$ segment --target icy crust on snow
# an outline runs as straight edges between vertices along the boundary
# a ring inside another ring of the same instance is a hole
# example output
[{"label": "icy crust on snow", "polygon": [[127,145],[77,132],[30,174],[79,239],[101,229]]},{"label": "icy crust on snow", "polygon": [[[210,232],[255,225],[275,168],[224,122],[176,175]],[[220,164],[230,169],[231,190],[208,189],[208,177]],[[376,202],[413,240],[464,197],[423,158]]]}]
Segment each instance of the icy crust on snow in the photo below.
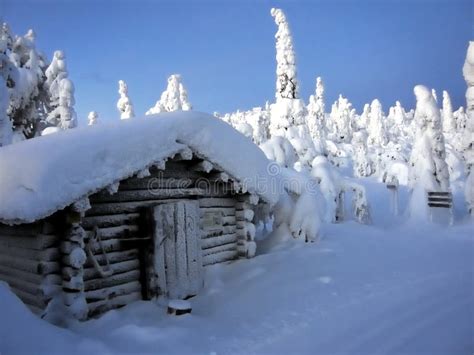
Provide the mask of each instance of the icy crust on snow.
[{"label": "icy crust on snow", "polygon": [[120,121],[109,125],[104,124],[83,127],[37,138],[1,148],[0,154],[0,221],[9,224],[32,222],[49,215],[92,193],[100,190],[113,183],[129,177],[154,164],[162,165],[163,161],[184,150],[190,150],[221,168],[232,177],[239,181],[244,190],[259,196],[266,202],[272,205],[277,202],[279,195],[277,190],[267,188],[265,181],[269,182],[278,178],[269,174],[267,169],[269,162],[262,151],[247,138],[224,122],[207,114],[190,111],[179,111],[150,116],[140,119]]}]

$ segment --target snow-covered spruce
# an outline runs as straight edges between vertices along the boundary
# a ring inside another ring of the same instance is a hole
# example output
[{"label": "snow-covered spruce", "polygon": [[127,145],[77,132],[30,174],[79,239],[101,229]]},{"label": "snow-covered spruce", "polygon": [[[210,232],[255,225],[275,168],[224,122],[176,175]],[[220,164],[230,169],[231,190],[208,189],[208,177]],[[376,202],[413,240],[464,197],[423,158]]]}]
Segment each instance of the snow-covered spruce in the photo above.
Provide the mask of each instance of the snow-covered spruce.
[{"label": "snow-covered spruce", "polygon": [[462,149],[465,162],[467,175],[465,185],[465,198],[470,212],[474,217],[474,41],[470,41],[463,69],[464,78],[468,87],[466,94],[466,111],[467,115],[464,130],[461,131],[462,135]]},{"label": "snow-covered spruce", "polygon": [[281,9],[273,8],[271,10],[271,14],[274,18],[275,22],[278,27],[277,33],[275,34],[276,44],[277,75],[276,88],[276,99],[284,98],[289,99],[296,99],[299,97],[295,55],[293,47],[293,39],[285,15]]},{"label": "snow-covered spruce", "polygon": [[7,115],[14,130],[12,138],[12,142],[16,142],[39,135],[39,133],[45,126],[44,121],[49,110],[49,94],[45,82],[45,70],[47,66],[46,60],[42,54],[37,51],[35,44],[35,34],[31,29],[23,36],[17,36],[12,34],[8,25],[5,22],[0,29],[0,75],[6,83],[8,93],[7,104]]},{"label": "snow-covered spruce", "polygon": [[162,94],[160,100],[157,101],[154,107],[150,108],[145,114],[148,115],[164,112],[169,112],[182,110],[187,111],[192,109],[192,106],[188,100],[187,92],[181,80],[181,76],[178,74],[172,74],[168,79],[168,83],[167,88]]},{"label": "snow-covered spruce", "polygon": [[118,92],[120,96],[118,101],[117,104],[117,109],[119,110],[121,119],[129,119],[134,117],[135,116],[132,102],[128,96],[128,87],[126,83],[122,80],[119,80],[119,88]]},{"label": "snow-covered spruce", "polygon": [[367,128],[368,134],[368,144],[371,145],[383,146],[387,141],[384,124],[385,117],[383,112],[381,103],[378,99],[374,99],[370,106],[370,111],[368,119],[368,124]]},{"label": "snow-covered spruce", "polygon": [[65,54],[61,51],[55,51],[53,60],[45,72],[46,78],[45,86],[48,88],[50,97],[50,111],[46,119],[49,124],[64,130],[76,127],[77,125],[77,119],[74,107],[75,102],[74,95],[74,86],[71,80],[68,79],[68,74],[65,59]]},{"label": "snow-covered spruce", "polygon": [[90,111],[88,115],[88,125],[94,125],[98,123],[98,113],[95,111]]},{"label": "snow-covered spruce", "polygon": [[0,77],[0,147],[8,145],[12,143],[13,130],[12,125],[10,119],[7,114],[8,102],[8,92],[5,81],[1,75]]},{"label": "snow-covered spruce", "polygon": [[353,158],[354,162],[353,167],[354,172],[354,176],[359,177],[365,177],[369,176],[373,174],[373,166],[370,160],[367,147],[367,136],[365,131],[361,131],[353,133],[352,144],[354,152]]},{"label": "snow-covered spruce", "polygon": [[442,131],[442,126],[440,112],[432,95],[429,89],[421,85],[417,85],[414,89],[414,93],[417,101],[414,121],[415,120],[417,127],[416,137],[410,159],[411,171],[411,184],[413,188],[421,187],[426,191],[449,191],[449,171],[445,160],[446,156],[444,138]]},{"label": "snow-covered spruce", "polygon": [[351,119],[353,114],[352,109],[352,104],[348,100],[341,95],[339,95],[338,99],[332,106],[330,117],[332,124],[332,130],[331,135],[334,140],[339,143],[345,143],[350,142],[352,136]]},{"label": "snow-covered spruce", "polygon": [[315,94],[310,96],[309,101],[307,108],[308,112],[307,122],[311,137],[315,143],[317,150],[322,154],[326,154],[326,146],[327,132],[325,115],[324,86],[321,77],[317,77],[316,84]]},{"label": "snow-covered spruce", "polygon": [[443,126],[443,130],[444,134],[449,135],[453,135],[456,131],[456,122],[454,117],[452,105],[450,97],[447,91],[444,90],[443,93],[442,112]]}]

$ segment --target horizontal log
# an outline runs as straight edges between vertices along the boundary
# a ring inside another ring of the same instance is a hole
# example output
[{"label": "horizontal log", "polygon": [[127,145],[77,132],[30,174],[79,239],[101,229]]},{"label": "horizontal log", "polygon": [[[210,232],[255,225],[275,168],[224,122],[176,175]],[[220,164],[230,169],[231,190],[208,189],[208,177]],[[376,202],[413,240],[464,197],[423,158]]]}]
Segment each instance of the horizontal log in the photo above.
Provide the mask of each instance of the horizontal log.
[{"label": "horizontal log", "polygon": [[[133,259],[135,260],[131,260],[113,264],[110,265],[115,274],[116,273],[123,273],[129,271],[135,270],[139,270],[140,266],[140,261],[137,259]],[[85,281],[89,280],[93,278],[97,278],[100,276],[98,272],[93,268],[86,268],[88,269],[84,269],[84,279]]]},{"label": "horizontal log", "polygon": [[220,213],[224,216],[235,216],[236,214],[235,208],[231,207],[200,207],[200,211],[202,215],[206,214],[207,213]]},{"label": "horizontal log", "polygon": [[132,178],[121,182],[119,189],[119,191],[124,191],[146,189],[173,188],[188,188],[194,185],[195,180],[187,177],[167,178],[152,176],[153,177],[141,178]]},{"label": "horizontal log", "polygon": [[230,251],[224,251],[214,254],[203,256],[203,265],[205,266],[228,261],[238,258],[238,251],[236,250],[232,250]]},{"label": "horizontal log", "polygon": [[141,285],[139,281],[133,281],[131,282],[114,286],[85,292],[85,297],[88,302],[96,302],[94,301],[109,299],[115,297],[133,293],[137,292],[141,292]]},{"label": "horizontal log", "polygon": [[41,288],[39,284],[32,283],[26,280],[20,279],[12,276],[6,275],[0,272],[0,280],[7,282],[10,286],[10,287],[15,288],[22,291],[30,293],[31,295],[43,297],[44,296]]},{"label": "horizontal log", "polygon": [[[139,255],[139,249],[129,249],[129,250],[107,253],[107,256],[101,254],[95,255],[95,258],[99,264],[99,265],[104,266],[106,265],[106,257],[110,264],[131,260],[138,259]],[[85,268],[94,267],[92,262],[89,258],[84,265]]]},{"label": "horizontal log", "polygon": [[206,249],[210,248],[224,244],[230,243],[237,242],[238,239],[237,234],[233,233],[234,234],[228,234],[211,238],[208,238],[201,240],[201,247],[202,249]]},{"label": "horizontal log", "polygon": [[[122,225],[111,227],[105,227],[98,230],[99,235],[102,240],[112,239],[133,238],[131,237],[137,238],[139,237],[138,233],[139,229],[138,225],[128,224],[130,225]],[[92,238],[95,232],[89,230],[88,236]]]},{"label": "horizontal log", "polygon": [[174,199],[163,199],[155,198],[157,199],[145,201],[125,202],[97,203],[93,204],[91,208],[86,212],[86,216],[93,216],[106,215],[128,213],[140,212],[140,209],[147,208],[161,204],[177,201]]},{"label": "horizontal log", "polygon": [[139,281],[140,277],[140,270],[133,270],[124,273],[116,274],[115,273],[111,276],[106,278],[101,278],[93,279],[89,280],[84,283],[84,287],[85,291],[89,291],[94,290],[106,288],[134,281]]},{"label": "horizontal log", "polygon": [[59,262],[52,261],[50,262],[37,261],[33,261],[21,258],[17,258],[13,256],[0,255],[0,265],[6,266],[11,268],[33,273],[41,275],[45,275],[53,273],[56,273],[60,271],[60,266]]},{"label": "horizontal log", "polygon": [[447,196],[452,197],[452,193],[450,192],[437,192],[431,191],[433,192],[428,192],[428,196]]},{"label": "horizontal log", "polygon": [[138,213],[124,213],[122,214],[117,214],[97,216],[87,216],[83,218],[81,223],[84,229],[88,229],[92,230],[94,227],[103,228],[124,225],[137,224],[141,215]]},{"label": "horizontal log", "polygon": [[109,300],[102,300],[94,302],[88,302],[89,313],[89,317],[93,317],[101,314],[112,309],[118,308],[132,303],[141,300],[142,298],[141,292],[136,292],[129,294],[115,297]]},{"label": "horizontal log", "polygon": [[179,197],[179,198],[191,196],[205,196],[208,192],[203,189],[197,188],[187,188],[185,189],[153,189],[153,191],[147,189],[143,190],[119,191],[115,194],[111,195],[107,193],[102,193],[96,194],[91,197],[91,202],[126,202],[137,201],[154,200],[160,198],[168,198],[172,197],[175,198]]},{"label": "horizontal log", "polygon": [[54,235],[46,235],[40,234],[33,236],[3,235],[0,231],[0,249],[4,246],[16,247],[20,248],[36,250],[41,250],[58,245],[60,238]]},{"label": "horizontal log", "polygon": [[23,236],[34,236],[42,233],[42,225],[39,221],[31,224],[26,224],[12,225],[12,226],[4,224],[0,224],[0,235]]},{"label": "horizontal log", "polygon": [[222,223],[224,226],[229,225],[236,225],[236,217],[234,216],[224,216],[222,219]]},{"label": "horizontal log", "polygon": [[244,210],[240,210],[236,211],[236,219],[250,222],[253,220],[254,216],[254,211],[251,209],[246,209]]},{"label": "horizontal log", "polygon": [[14,256],[18,258],[25,259],[33,261],[55,261],[60,259],[60,252],[58,248],[54,247],[42,250],[26,249],[21,248],[17,247],[5,246],[0,246],[0,255]]},{"label": "horizontal log", "polygon": [[[142,243],[148,239],[142,238],[138,238],[134,239],[111,239],[101,241],[102,248],[98,242],[90,242],[89,246],[92,252],[99,255],[103,254],[103,252],[107,253],[127,250],[134,249],[141,246],[141,242]],[[67,258],[73,249],[77,247],[77,244],[69,242],[63,242],[61,246],[61,252],[65,255],[61,260],[69,265]]]},{"label": "horizontal log", "polygon": [[210,238],[221,235],[227,234],[231,234],[236,232],[236,226],[234,225],[229,225],[227,226],[216,226],[215,228],[211,228],[203,229],[201,232],[201,239],[205,239]]},{"label": "horizontal log", "polygon": [[28,305],[31,305],[37,307],[35,308],[44,309],[46,306],[46,301],[40,297],[36,296],[38,295],[33,295],[27,292],[17,289],[13,287],[10,287],[14,294],[18,296],[22,301]]},{"label": "horizontal log", "polygon": [[216,246],[211,248],[205,249],[202,250],[202,254],[203,256],[207,256],[213,254],[215,254],[226,251],[238,251],[238,243],[236,242],[231,242],[233,243],[228,243]]},{"label": "horizontal log", "polygon": [[31,283],[38,285],[47,284],[61,284],[61,276],[53,274],[47,275],[40,275],[35,273],[24,271],[6,266],[0,264],[0,274],[6,275],[14,278],[24,280]]},{"label": "horizontal log", "polygon": [[44,311],[44,309],[39,308],[35,306],[25,303],[25,304],[32,313],[38,316],[42,315]]},{"label": "horizontal log", "polygon": [[231,198],[227,198],[208,197],[204,198],[199,198],[199,203],[200,207],[234,207],[236,203],[236,200]]}]

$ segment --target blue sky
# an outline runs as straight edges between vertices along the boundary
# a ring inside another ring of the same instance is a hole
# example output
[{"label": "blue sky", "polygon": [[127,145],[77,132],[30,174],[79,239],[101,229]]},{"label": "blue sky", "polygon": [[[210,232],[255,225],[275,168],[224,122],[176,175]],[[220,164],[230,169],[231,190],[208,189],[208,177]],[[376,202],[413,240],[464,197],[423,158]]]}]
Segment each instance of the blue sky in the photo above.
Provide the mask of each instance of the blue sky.
[{"label": "blue sky", "polygon": [[126,80],[137,116],[142,114],[155,103],[166,86],[166,79],[170,74],[180,73],[188,90],[189,98],[196,110],[222,113],[259,106],[274,98],[275,74],[274,36],[276,27],[270,14],[270,7],[281,7],[286,14],[292,30],[296,52],[301,95],[305,100],[314,90],[316,76],[322,76],[326,86],[326,104],[329,108],[340,92],[348,97],[358,111],[375,97],[380,99],[386,111],[398,98],[407,109],[414,106],[413,87],[419,83],[437,89],[439,98],[444,88],[450,93],[455,107],[465,104],[462,69],[468,41],[473,39],[474,14],[472,0],[408,0],[264,1],[100,1],[45,1],[0,0],[0,18],[9,23],[15,33],[25,33],[29,27],[37,32],[37,46],[51,58],[54,49],[65,50],[70,76],[76,85],[76,111],[83,122],[89,111],[96,110],[102,119],[119,119],[116,108],[118,79]]}]

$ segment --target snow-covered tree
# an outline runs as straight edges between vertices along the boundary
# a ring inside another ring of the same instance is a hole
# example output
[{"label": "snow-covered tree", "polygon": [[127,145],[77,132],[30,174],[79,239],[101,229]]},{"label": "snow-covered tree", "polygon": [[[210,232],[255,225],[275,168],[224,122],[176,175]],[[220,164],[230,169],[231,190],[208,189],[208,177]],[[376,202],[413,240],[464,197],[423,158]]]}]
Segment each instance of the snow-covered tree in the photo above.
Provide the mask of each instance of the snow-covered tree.
[{"label": "snow-covered tree", "polygon": [[354,126],[355,126],[356,129],[361,130],[366,130],[368,126],[368,124],[370,113],[370,104],[366,103],[363,108],[363,112],[362,113],[357,119]]},{"label": "snow-covered tree", "polygon": [[464,78],[468,87],[466,94],[466,108],[467,118],[465,128],[462,132],[462,138],[463,154],[466,165],[466,170],[467,174],[465,186],[465,198],[470,212],[474,217],[474,41],[470,41],[463,69]]},{"label": "snow-covered tree", "polygon": [[321,77],[317,77],[316,84],[315,94],[310,96],[309,101],[307,108],[308,112],[307,124],[312,138],[318,148],[318,150],[321,154],[325,154],[326,150],[326,146],[327,132],[325,116],[324,88],[324,86]]},{"label": "snow-covered tree", "polygon": [[428,191],[449,191],[449,171],[445,160],[446,156],[444,137],[442,131],[442,124],[439,110],[433,97],[429,89],[421,85],[417,85],[414,89],[414,93],[417,101],[414,120],[417,126],[416,140],[414,144],[410,159],[410,165],[412,166],[411,177],[411,183],[413,187],[421,187]]},{"label": "snow-covered tree", "polygon": [[370,111],[367,130],[368,132],[368,145],[376,145],[380,146],[386,144],[387,140],[384,125],[384,115],[380,101],[378,99],[374,99],[370,106]]},{"label": "snow-covered tree", "polygon": [[332,106],[330,116],[332,123],[333,132],[332,133],[332,137],[338,142],[350,142],[352,135],[351,122],[352,110],[352,106],[348,99],[341,96],[340,94],[338,99]]},{"label": "snow-covered tree", "polygon": [[436,103],[438,102],[437,93],[435,89],[433,87],[431,91],[431,92],[434,99]]},{"label": "snow-covered tree", "polygon": [[64,130],[74,128],[77,126],[77,119],[74,107],[75,102],[74,95],[75,88],[71,80],[66,77],[62,77],[58,76],[50,87],[54,87],[55,97],[57,94],[57,101],[53,101],[55,107],[48,115],[47,121],[57,127]]},{"label": "snow-covered tree", "polygon": [[293,42],[291,33],[285,15],[281,9],[272,8],[271,13],[278,27],[278,31],[275,35],[276,43],[277,74],[276,91],[276,98],[296,99],[299,97],[295,55],[293,47]]},{"label": "snow-covered tree", "polygon": [[177,111],[180,110],[187,111],[192,109],[192,105],[189,103],[186,89],[182,83],[180,74],[172,74],[168,79],[168,83],[167,88],[162,94],[160,100],[157,101],[154,107],[150,108],[145,115],[158,114],[156,113]]},{"label": "snow-covered tree", "polygon": [[309,166],[316,155],[316,150],[306,123],[307,111],[304,101],[299,98],[295,56],[292,42],[292,38],[288,23],[281,9],[272,8],[271,13],[278,27],[275,37],[276,41],[277,80],[275,97],[276,101],[270,108],[271,116],[269,130],[272,137],[279,136],[287,138],[296,149],[301,164]]},{"label": "snow-covered tree", "polygon": [[14,142],[37,136],[44,126],[43,122],[48,111],[49,95],[44,85],[45,75],[46,61],[42,54],[36,50],[34,33],[31,29],[23,36],[13,36],[7,24],[3,23],[0,32],[0,75],[6,83],[8,92],[8,103],[7,114],[11,122],[11,125],[14,132],[12,141]]},{"label": "snow-covered tree", "polygon": [[98,123],[98,113],[95,111],[91,111],[88,115],[88,125],[94,125]]},{"label": "snow-covered tree", "polygon": [[446,134],[454,134],[456,130],[456,120],[455,122],[452,106],[450,97],[447,91],[443,91],[442,114],[443,112],[443,132]]},{"label": "snow-covered tree", "polygon": [[64,53],[61,51],[55,51],[52,62],[48,67],[45,72],[46,79],[45,86],[49,90],[50,100],[49,105],[51,110],[47,117],[47,122],[51,125],[58,127],[61,129],[69,129],[77,126],[77,118],[73,107],[75,103],[74,94],[75,89],[73,83],[68,77],[68,73]]},{"label": "snow-covered tree", "polygon": [[118,101],[117,104],[117,109],[119,110],[121,119],[129,119],[134,117],[135,116],[132,101],[129,99],[128,94],[128,87],[126,83],[122,80],[119,80],[119,88],[118,92],[120,96]]},{"label": "snow-covered tree", "polygon": [[373,167],[369,157],[367,146],[367,134],[363,131],[359,131],[354,133],[352,138],[352,142],[354,153],[354,162],[353,166],[354,176],[359,177],[365,177],[369,176],[373,174]]},{"label": "snow-covered tree", "polygon": [[12,143],[13,130],[11,121],[7,114],[8,105],[9,101],[9,97],[7,87],[4,78],[0,75],[0,147],[8,145]]}]

